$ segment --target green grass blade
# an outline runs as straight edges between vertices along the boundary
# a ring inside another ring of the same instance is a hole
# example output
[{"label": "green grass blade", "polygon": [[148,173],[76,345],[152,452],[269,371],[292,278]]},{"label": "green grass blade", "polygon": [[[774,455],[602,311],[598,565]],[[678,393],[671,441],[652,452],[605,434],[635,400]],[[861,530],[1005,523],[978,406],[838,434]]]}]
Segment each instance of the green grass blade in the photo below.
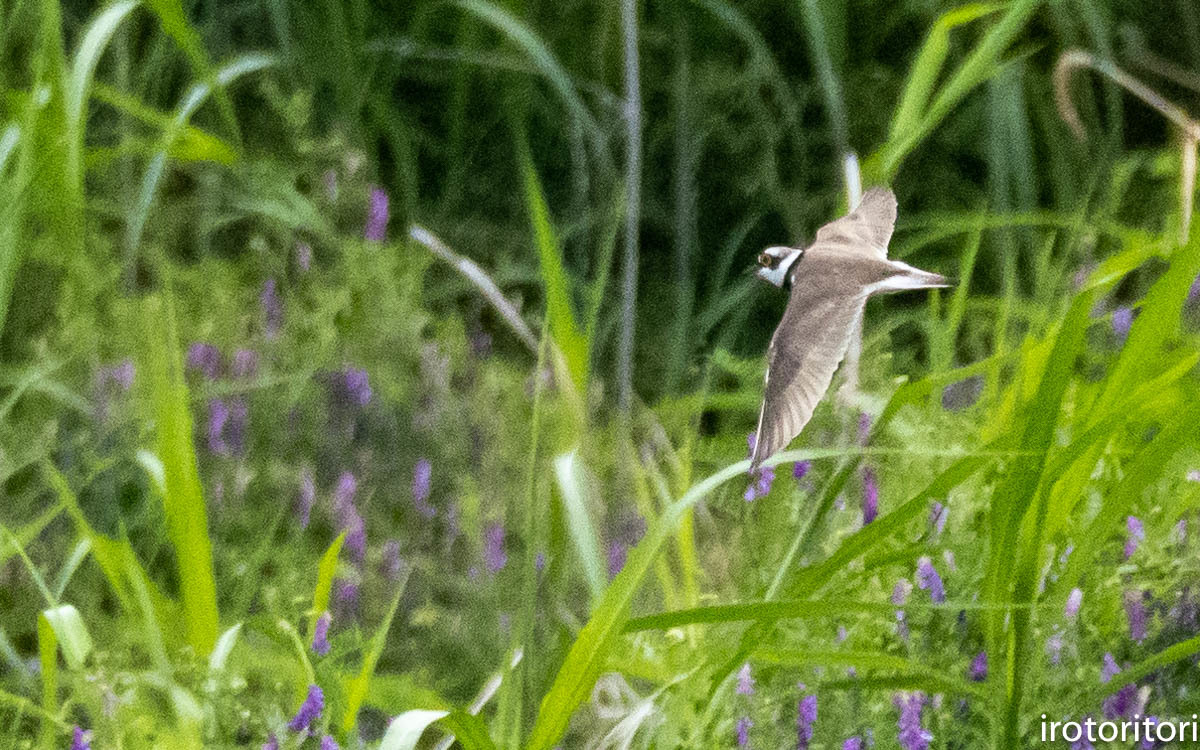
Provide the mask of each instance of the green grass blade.
[{"label": "green grass blade", "polygon": [[215,87],[218,109],[228,131],[235,143],[240,143],[240,130],[231,98],[225,88],[228,83],[210,61],[200,34],[189,21],[181,0],[145,0],[148,6],[158,18],[163,29],[181,48],[192,66],[209,87]]},{"label": "green grass blade", "polygon": [[93,641],[77,609],[68,603],[44,611],[41,615],[48,623],[53,630],[58,644],[69,667],[73,670],[81,669],[94,647]]},{"label": "green grass blade", "polygon": [[379,750],[414,750],[425,731],[430,725],[448,716],[450,712],[442,710],[410,710],[394,718],[391,722],[379,745]]},{"label": "green grass blade", "polygon": [[86,104],[97,64],[120,24],[138,4],[135,0],[125,0],[114,4],[102,10],[88,26],[79,44],[69,77],[66,82],[65,105],[66,126],[68,134],[67,155],[68,178],[82,196],[83,190],[83,161],[84,135],[87,122]]},{"label": "green grass blade", "polygon": [[[348,682],[347,689],[347,706],[340,725],[344,734],[350,734],[355,727],[360,709],[366,696],[379,659],[387,643],[387,635],[399,606],[404,589],[404,581],[397,584],[397,590],[385,618],[373,636],[363,656],[363,660],[359,674]],[[419,732],[413,741],[419,738]]]},{"label": "green grass blade", "polygon": [[164,469],[165,493],[162,498],[168,535],[175,550],[188,642],[199,655],[207,657],[216,642],[219,622],[211,544],[208,529],[207,511],[199,476],[189,395],[184,376],[173,303],[169,296],[164,300],[156,297],[146,301],[142,310],[143,336],[148,345],[143,358],[143,371],[147,376],[156,429],[156,451]]},{"label": "green grass blade", "polygon": [[[138,195],[131,208],[125,233],[126,275],[132,275],[134,263],[158,188],[166,170],[168,156],[176,143],[183,135],[191,117],[212,93],[212,86],[205,83],[192,85],[181,101],[170,124],[163,132],[158,153],[151,159],[142,178]],[[275,58],[261,54],[247,54],[239,57],[221,68],[216,75],[217,85],[227,86],[241,76],[266,69],[277,64]]]},{"label": "green grass blade", "polygon": [[907,81],[891,125],[889,140],[896,141],[919,128],[922,115],[927,109],[930,98],[950,50],[950,35],[953,30],[999,10],[1003,6],[993,3],[971,3],[946,12],[935,22],[909,71]]},{"label": "green grass blade", "polygon": [[523,136],[518,136],[517,143],[527,208],[537,248],[542,279],[545,289],[550,330],[555,342],[565,358],[570,375],[578,392],[585,393],[588,379],[589,345],[580,332],[571,301],[570,284],[563,262],[561,248],[552,224],[542,188]]},{"label": "green grass blade", "polygon": [[[685,511],[725,482],[744,474],[750,465],[747,460],[726,467],[693,486],[678,500],[667,508],[641,541],[630,552],[624,567],[610,583],[583,629],[579,632],[542,703],[527,745],[532,750],[547,750],[554,746],[565,730],[573,712],[588,696],[609,654],[615,647],[628,616],[628,610],[633,598],[664,544],[673,537]],[[778,456],[766,463],[773,465],[781,461]]]},{"label": "green grass blade", "polygon": [[[45,717],[58,716],[58,646],[55,631],[44,614],[39,614],[37,620],[38,648],[42,681],[42,709]],[[40,745],[44,748],[54,748],[55,725],[44,718],[42,722]]]},{"label": "green grass blade", "polygon": [[902,161],[932,130],[936,128],[964,97],[1002,68],[1001,56],[1040,5],[1041,0],[1016,0],[1008,5],[1007,11],[985,36],[933,99],[917,125],[895,139],[891,139],[871,156],[864,168],[876,181],[887,183],[895,175]]},{"label": "green grass blade", "polygon": [[897,656],[875,652],[835,651],[807,651],[791,649],[763,647],[754,652],[754,660],[786,667],[815,667],[844,666],[866,671],[882,670],[892,673],[883,679],[904,680],[909,689],[920,689],[932,693],[945,692],[957,695],[967,695],[987,701],[991,696],[982,685],[951,677],[917,662]]},{"label": "green grass blade", "polygon": [[546,44],[531,28],[497,4],[483,0],[458,0],[455,4],[476,16],[501,32],[526,55],[556,91],[571,116],[586,133],[594,151],[608,161],[605,135],[591,114],[567,71],[554,55]]},{"label": "green grass blade", "polygon": [[322,613],[328,610],[332,587],[338,564],[338,559],[347,534],[344,530],[327,548],[318,565],[318,573],[314,590],[312,608],[309,617],[309,633],[313,632],[316,621]]},{"label": "green grass blade", "polygon": [[557,457],[554,462],[554,472],[567,520],[568,531],[580,560],[593,601],[598,601],[605,588],[605,570],[597,536],[589,508],[586,476],[580,464],[577,453],[573,451]]}]

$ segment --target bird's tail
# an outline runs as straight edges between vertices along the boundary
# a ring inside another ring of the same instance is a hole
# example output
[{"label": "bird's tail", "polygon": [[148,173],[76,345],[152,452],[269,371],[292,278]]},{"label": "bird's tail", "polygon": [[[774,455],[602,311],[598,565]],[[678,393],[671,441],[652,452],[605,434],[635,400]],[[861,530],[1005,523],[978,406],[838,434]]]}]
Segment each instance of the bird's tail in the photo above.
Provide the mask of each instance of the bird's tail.
[{"label": "bird's tail", "polygon": [[898,272],[897,275],[890,278],[880,284],[878,291],[895,291],[954,286],[954,281],[939,274],[922,270],[899,261],[891,261]]}]

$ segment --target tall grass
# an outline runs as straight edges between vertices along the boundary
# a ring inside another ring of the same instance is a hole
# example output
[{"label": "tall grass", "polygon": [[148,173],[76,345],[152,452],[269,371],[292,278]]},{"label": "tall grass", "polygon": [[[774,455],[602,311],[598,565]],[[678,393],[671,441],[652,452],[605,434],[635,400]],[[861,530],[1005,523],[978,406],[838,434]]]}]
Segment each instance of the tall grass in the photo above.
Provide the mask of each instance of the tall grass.
[{"label": "tall grass", "polygon": [[[1106,87],[1104,116],[1077,83],[1078,109],[1064,107],[1058,53],[1089,39],[1097,50],[1085,63],[1126,87],[1131,80],[1109,59],[1124,10],[1071,14],[1036,0],[937,7],[904,2],[859,26],[834,3],[805,0],[792,11],[712,0],[655,5],[570,2],[547,8],[478,0],[390,9],[283,1],[191,8],[176,1],[117,2],[95,11],[48,1],[0,6],[0,384],[1,587],[0,638],[0,720],[50,748],[79,722],[122,747],[199,746],[281,730],[311,684],[326,690],[318,734],[412,749],[434,730],[468,748],[610,745],[705,746],[734,739],[734,718],[755,708],[735,674],[753,664],[766,703],[760,745],[793,732],[796,679],[822,698],[819,742],[836,747],[850,734],[895,723],[888,695],[913,690],[962,700],[960,714],[930,708],[970,742],[1005,749],[1028,743],[1039,711],[1094,712],[1109,690],[1090,684],[1102,652],[1121,652],[1116,685],[1153,679],[1156,710],[1182,711],[1171,666],[1200,652],[1200,639],[1161,624],[1151,641],[1129,645],[1113,592],[1194,585],[1184,563],[1117,560],[1126,518],[1143,515],[1162,530],[1194,515],[1199,497],[1180,488],[1197,453],[1196,332],[1184,325],[1200,266],[1200,238],[1190,226],[1195,164],[1194,117],[1172,104],[1184,149],[1121,121],[1120,92]],[[865,420],[835,405],[823,407],[795,447],[766,462],[781,473],[769,497],[743,503],[745,442],[761,398],[761,354],[781,307],[741,271],[760,244],[804,241],[854,193],[856,152],[867,184],[893,184],[902,201],[894,255],[959,278],[958,289],[928,301],[871,303],[863,359]],[[249,445],[235,457],[205,445],[204,404],[224,397],[253,403]],[[903,605],[917,638],[900,634],[888,590],[930,557],[950,581],[948,601]],[[1076,587],[1097,616],[1075,635],[1077,680],[1042,656]],[[201,339],[239,350],[246,372],[207,379],[185,371],[184,348]],[[355,477],[367,551],[325,506],[342,474]],[[364,200],[376,184],[394,197],[386,238],[363,237]],[[867,524],[841,508],[867,489],[868,468],[883,486],[879,517]],[[314,472],[315,521],[298,521],[297,475]],[[102,373],[133,353],[136,385],[119,395]],[[437,506],[417,504],[416,461],[429,461]],[[281,331],[263,325],[267,279],[287,313]],[[337,389],[361,365],[370,389],[355,406]],[[954,535],[939,536],[925,519],[935,500],[949,509]],[[320,615],[337,611],[331,651],[315,642]],[[1145,22],[1151,44],[1174,45],[1176,25]],[[1200,50],[1200,13],[1184,7],[1186,42]],[[987,677],[965,677],[972,652],[987,653]],[[951,398],[963,381],[981,383],[973,404]],[[429,264],[426,251],[464,271],[469,283]],[[1123,151],[1123,127],[1155,148]],[[1113,309],[1131,308],[1128,332],[1114,331]],[[107,720],[101,688],[124,691]],[[784,477],[797,461],[812,462],[806,479]],[[383,550],[404,550],[397,572]]]}]

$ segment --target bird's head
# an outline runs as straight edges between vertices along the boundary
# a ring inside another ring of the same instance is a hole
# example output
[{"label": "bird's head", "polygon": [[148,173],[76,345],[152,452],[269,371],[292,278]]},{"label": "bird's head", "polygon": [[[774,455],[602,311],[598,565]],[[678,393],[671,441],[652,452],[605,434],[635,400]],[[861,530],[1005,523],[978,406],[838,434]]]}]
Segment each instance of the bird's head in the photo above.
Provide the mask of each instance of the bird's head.
[{"label": "bird's head", "polygon": [[777,246],[767,248],[758,256],[756,274],[760,278],[778,287],[784,286],[791,268],[804,254],[803,249]]}]

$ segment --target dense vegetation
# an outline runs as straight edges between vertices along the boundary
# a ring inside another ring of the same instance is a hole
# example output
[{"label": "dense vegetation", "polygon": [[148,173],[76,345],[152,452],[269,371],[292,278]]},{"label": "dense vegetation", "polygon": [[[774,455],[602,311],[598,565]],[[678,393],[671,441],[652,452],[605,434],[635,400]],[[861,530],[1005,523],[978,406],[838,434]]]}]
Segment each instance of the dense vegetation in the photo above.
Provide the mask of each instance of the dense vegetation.
[{"label": "dense vegetation", "polygon": [[[1196,655],[1200,650],[1200,382],[1200,238],[1191,226],[1200,110],[1200,8],[1188,0],[1147,3],[1023,0],[995,3],[672,0],[366,3],[0,0],[0,748],[467,747],[1013,748],[1040,744],[1041,720],[1147,716],[1184,721],[1200,710]],[[785,298],[744,271],[763,245],[800,242],[844,209],[859,185],[889,184],[901,200],[892,256],[958,279],[955,289],[876,300],[869,305],[859,394],[825,400],[801,438],[754,477],[745,460],[762,393],[763,353]]]}]

